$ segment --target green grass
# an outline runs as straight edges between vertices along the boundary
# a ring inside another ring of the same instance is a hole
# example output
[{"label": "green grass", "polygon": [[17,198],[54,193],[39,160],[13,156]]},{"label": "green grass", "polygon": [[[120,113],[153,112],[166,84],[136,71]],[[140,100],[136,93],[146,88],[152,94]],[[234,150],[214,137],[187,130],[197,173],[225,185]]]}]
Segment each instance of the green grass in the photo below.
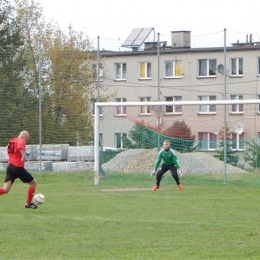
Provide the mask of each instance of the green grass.
[{"label": "green grass", "polygon": [[[107,179],[100,179],[100,186],[94,186],[93,173],[60,173],[44,172],[41,178],[37,173],[33,173],[38,182],[37,192],[46,195],[46,202],[36,210],[25,209],[23,205],[26,195],[27,185],[17,180],[9,194],[0,197],[0,260],[27,259],[45,260],[72,259],[132,260],[173,259],[236,259],[259,259],[260,251],[260,186],[257,174],[239,175],[228,176],[227,183],[223,185],[223,176],[187,175],[182,179],[184,190],[179,191],[168,172],[162,181],[161,188],[155,192],[151,192],[154,182],[149,175],[112,175]],[[4,179],[5,174],[0,172],[0,179]],[[135,190],[128,190],[123,188],[138,188]]]}]

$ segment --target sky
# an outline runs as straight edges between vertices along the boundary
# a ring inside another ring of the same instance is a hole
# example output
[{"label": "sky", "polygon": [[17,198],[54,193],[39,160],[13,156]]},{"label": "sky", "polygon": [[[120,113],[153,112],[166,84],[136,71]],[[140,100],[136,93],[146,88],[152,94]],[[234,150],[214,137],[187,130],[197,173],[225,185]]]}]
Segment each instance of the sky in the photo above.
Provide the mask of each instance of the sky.
[{"label": "sky", "polygon": [[185,0],[181,1],[169,0],[158,1],[138,0],[125,1],[113,0],[38,0],[43,10],[43,14],[47,21],[53,20],[58,23],[61,28],[65,31],[70,23],[76,30],[83,30],[91,40],[98,37],[117,40],[121,42],[125,41],[134,28],[153,27],[156,34],[160,33],[161,37],[164,35],[170,35],[171,31],[175,31],[184,30],[191,31],[191,35],[204,35],[224,31],[225,28],[230,31],[253,35],[253,41],[260,41],[260,29],[259,0],[248,0],[244,2],[232,0],[218,0],[214,1],[204,0]]}]

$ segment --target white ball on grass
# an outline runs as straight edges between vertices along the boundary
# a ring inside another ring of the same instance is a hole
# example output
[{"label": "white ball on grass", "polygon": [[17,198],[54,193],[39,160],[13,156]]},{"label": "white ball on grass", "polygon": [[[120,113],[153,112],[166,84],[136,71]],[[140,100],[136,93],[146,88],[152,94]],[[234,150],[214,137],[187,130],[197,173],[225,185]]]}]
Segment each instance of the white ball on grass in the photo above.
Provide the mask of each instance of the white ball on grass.
[{"label": "white ball on grass", "polygon": [[32,200],[32,204],[33,203],[36,205],[40,205],[44,203],[45,201],[45,196],[42,194],[35,194]]}]

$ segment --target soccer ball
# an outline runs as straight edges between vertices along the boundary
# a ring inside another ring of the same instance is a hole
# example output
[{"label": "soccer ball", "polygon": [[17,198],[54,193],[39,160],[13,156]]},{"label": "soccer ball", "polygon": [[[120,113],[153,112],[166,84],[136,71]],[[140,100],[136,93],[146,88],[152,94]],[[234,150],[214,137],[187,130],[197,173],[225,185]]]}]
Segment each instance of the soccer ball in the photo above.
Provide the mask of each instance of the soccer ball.
[{"label": "soccer ball", "polygon": [[44,203],[45,201],[45,196],[42,194],[35,194],[32,200],[32,202],[36,205],[40,205]]}]

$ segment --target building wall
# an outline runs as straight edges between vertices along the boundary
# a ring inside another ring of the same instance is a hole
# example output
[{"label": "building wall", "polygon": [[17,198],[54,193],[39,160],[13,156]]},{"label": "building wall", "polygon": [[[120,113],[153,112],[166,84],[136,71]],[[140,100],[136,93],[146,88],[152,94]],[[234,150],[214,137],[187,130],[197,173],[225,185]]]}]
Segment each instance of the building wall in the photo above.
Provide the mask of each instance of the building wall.
[{"label": "building wall", "polygon": [[[159,67],[158,64],[158,56],[156,51],[123,52],[103,53],[103,58],[105,61],[104,75],[101,84],[107,88],[106,92],[102,92],[99,94],[115,94],[115,97],[126,98],[126,102],[139,101],[139,97],[150,97],[150,101],[165,101],[165,97],[170,96],[181,96],[183,101],[194,101],[198,100],[198,96],[207,96],[214,95],[218,101],[224,99],[225,88],[226,90],[226,99],[231,99],[231,95],[242,95],[244,99],[258,99],[260,94],[258,63],[260,46],[234,47],[227,48],[226,57],[226,88],[224,85],[224,75],[217,72],[215,76],[207,77],[198,77],[198,60],[203,59],[217,59],[217,65],[224,64],[224,48],[204,48],[198,49],[184,48],[161,50],[159,57]],[[224,122],[224,107],[218,106],[215,114],[202,114],[198,113],[198,106],[182,106],[182,114],[167,115],[163,112],[159,114],[155,111],[151,111],[150,115],[140,115],[139,108],[129,108],[126,116],[121,119],[126,118],[130,122],[141,121],[153,127],[160,127],[160,131],[167,129],[175,120],[185,121],[191,129],[193,134],[198,138],[198,132],[211,132],[215,129],[222,129]],[[238,123],[243,123],[245,137],[255,137],[260,132],[259,117],[259,105],[251,105],[244,107],[243,113],[231,114],[231,106],[227,106],[226,111],[226,117],[228,125],[233,132]],[[181,78],[164,78],[165,73],[164,62],[168,60],[178,60],[182,61],[183,75]],[[111,122],[111,117],[104,116],[102,120],[104,136],[104,146],[111,146],[114,141],[114,132],[119,130],[114,127],[108,127]],[[243,76],[230,76],[232,58],[243,58]],[[151,79],[139,79],[139,64],[146,61],[151,63],[152,68]],[[126,80],[115,80],[115,63],[126,63],[127,69],[127,75]],[[124,124],[121,130],[126,132],[134,125],[131,123]],[[161,124],[158,126],[158,117],[160,117]],[[113,114],[115,110],[110,108],[110,113]],[[160,96],[158,96],[158,89],[160,89]]]}]

